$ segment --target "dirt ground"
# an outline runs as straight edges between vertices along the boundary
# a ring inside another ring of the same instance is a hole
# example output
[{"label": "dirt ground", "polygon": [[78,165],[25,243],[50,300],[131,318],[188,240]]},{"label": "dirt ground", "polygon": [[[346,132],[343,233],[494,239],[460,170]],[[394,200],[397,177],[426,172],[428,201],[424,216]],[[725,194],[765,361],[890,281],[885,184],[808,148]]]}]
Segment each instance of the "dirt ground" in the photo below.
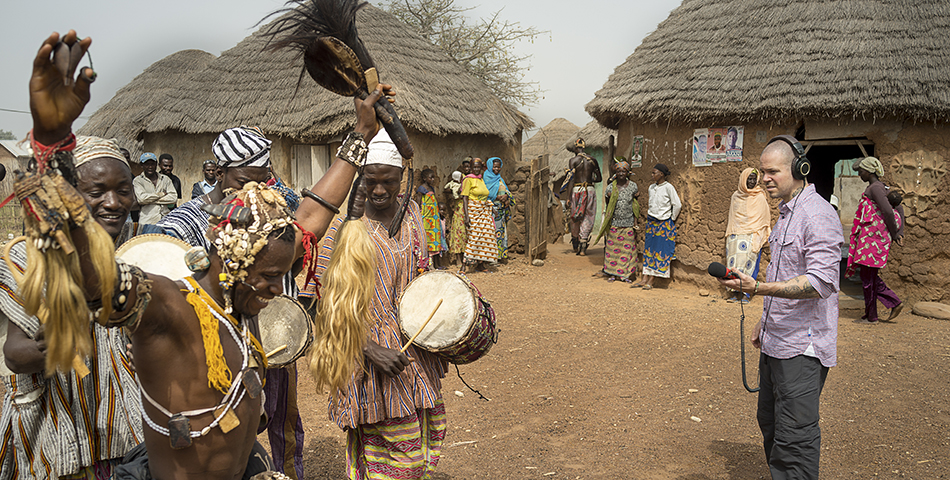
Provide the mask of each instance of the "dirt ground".
[{"label": "dirt ground", "polygon": [[[522,256],[492,272],[469,276],[495,308],[500,335],[498,344],[481,361],[458,368],[465,380],[491,400],[485,402],[463,385],[452,366],[443,383],[448,429],[435,480],[492,479],[673,479],[684,480],[769,478],[755,417],[756,395],[747,393],[742,384],[739,343],[739,304],[724,302],[717,291],[704,298],[694,286],[680,284],[644,291],[590,276],[601,267],[603,248],[591,249],[587,258],[572,255],[569,245],[554,244],[543,267],[529,266]],[[950,322],[914,316],[906,309],[895,324],[863,325],[852,323],[862,312],[863,304],[842,294],[837,366],[831,369],[821,398],[822,478],[905,478],[922,479],[950,478]],[[305,466],[307,479],[344,479],[344,436],[340,429],[327,420],[325,396],[315,394],[303,361],[300,365],[300,404],[306,429]],[[763,309],[759,298],[745,307],[747,334]],[[749,383],[757,385],[757,350],[748,348]]]}]

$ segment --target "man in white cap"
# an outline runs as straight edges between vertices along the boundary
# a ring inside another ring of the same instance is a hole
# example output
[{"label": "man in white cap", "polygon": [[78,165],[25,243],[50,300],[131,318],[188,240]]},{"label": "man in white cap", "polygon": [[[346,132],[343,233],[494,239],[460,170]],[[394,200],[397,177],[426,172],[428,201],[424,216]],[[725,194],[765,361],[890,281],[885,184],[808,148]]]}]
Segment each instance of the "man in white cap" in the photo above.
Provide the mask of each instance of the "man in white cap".
[{"label": "man in white cap", "polygon": [[[413,278],[430,267],[419,208],[415,201],[411,203],[398,233],[391,239],[388,230],[400,207],[398,199],[403,170],[402,159],[393,143],[383,129],[370,142],[366,164],[362,170],[366,197],[364,221],[376,251],[375,291],[370,308],[373,322],[364,351],[365,370],[357,369],[348,385],[331,396],[329,411],[331,419],[347,432],[347,462],[349,479],[370,478],[366,472],[385,470],[392,479],[427,479],[438,463],[445,432],[445,414],[440,385],[448,364],[438,357],[412,344],[404,354],[399,351],[403,346],[396,310],[399,295]],[[343,220],[339,218],[330,228],[320,253],[319,275],[325,271]]]},{"label": "man in white cap", "polygon": [[[45,376],[46,342],[43,326],[35,316],[27,315],[17,294],[18,285],[4,261],[0,262],[0,326],[7,334],[4,349],[7,364],[12,369],[2,377],[6,386],[3,412],[0,416],[0,436],[9,442],[0,448],[4,455],[0,460],[2,479],[19,472],[20,476],[40,479],[82,475],[92,479],[96,473],[107,476],[126,453],[143,440],[138,388],[132,373],[131,359],[126,355],[126,346],[130,340],[121,329],[110,330],[94,322],[91,328],[95,351],[93,355],[80,361],[88,371],[85,375],[75,371],[61,372],[49,377]],[[120,245],[137,233],[161,233],[160,229],[148,224],[140,228],[126,221],[134,201],[131,171],[115,140],[79,136],[73,153],[78,174],[77,187],[96,221]],[[26,268],[25,242],[11,248],[10,257],[21,274]]]}]

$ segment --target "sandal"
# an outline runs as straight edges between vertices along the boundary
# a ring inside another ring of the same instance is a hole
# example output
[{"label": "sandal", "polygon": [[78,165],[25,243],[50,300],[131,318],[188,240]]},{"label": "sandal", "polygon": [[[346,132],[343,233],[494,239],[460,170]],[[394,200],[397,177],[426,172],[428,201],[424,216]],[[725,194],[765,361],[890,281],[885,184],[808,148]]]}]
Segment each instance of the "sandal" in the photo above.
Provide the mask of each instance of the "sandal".
[{"label": "sandal", "polygon": [[615,281],[616,280],[615,278],[611,276],[606,279],[608,283],[611,283]]},{"label": "sandal", "polygon": [[653,286],[648,284],[644,285],[642,287],[643,290],[649,290],[653,289]]}]

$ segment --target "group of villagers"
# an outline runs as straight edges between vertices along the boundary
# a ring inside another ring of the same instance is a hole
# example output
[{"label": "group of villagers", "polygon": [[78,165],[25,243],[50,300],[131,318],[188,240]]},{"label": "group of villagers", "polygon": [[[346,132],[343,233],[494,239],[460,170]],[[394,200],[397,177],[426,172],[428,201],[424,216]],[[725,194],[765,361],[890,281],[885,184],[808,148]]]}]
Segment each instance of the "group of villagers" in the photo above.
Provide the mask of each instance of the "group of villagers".
[{"label": "group of villagers", "polygon": [[610,282],[617,280],[632,283],[631,288],[652,289],[655,278],[671,278],[671,263],[675,254],[676,220],[683,205],[674,187],[668,181],[671,172],[665,164],[659,163],[650,171],[653,181],[648,188],[648,209],[646,213],[642,268],[642,277],[635,282],[637,262],[636,236],[639,229],[638,221],[642,216],[641,207],[638,200],[639,192],[637,184],[630,180],[630,165],[623,157],[617,157],[611,165],[613,182],[605,189],[606,207],[601,231],[593,243],[597,243],[600,237],[605,237],[605,259],[601,273]]},{"label": "group of villagers", "polygon": [[[891,322],[902,311],[902,302],[880,277],[879,272],[886,264],[892,242],[902,243],[904,218],[901,193],[892,190],[880,180],[884,173],[883,165],[876,157],[867,157],[853,161],[853,168],[868,185],[860,199],[851,231],[845,274],[848,278],[860,272],[866,310],[859,323]],[[768,241],[771,231],[771,210],[767,194],[761,186],[759,170],[749,167],[740,172],[737,189],[731,196],[725,233],[725,256],[727,268],[756,278],[761,264],[762,248]],[[635,273],[637,220],[640,216],[637,185],[629,180],[629,164],[621,157],[613,163],[614,180],[605,192],[606,210],[600,235],[605,237],[605,258],[602,272],[609,281],[620,280],[630,282]],[[649,188],[649,208],[647,212],[642,279],[631,287],[652,288],[654,278],[669,278],[671,259],[674,253],[676,229],[675,221],[681,209],[681,203],[674,188],[667,181],[670,171],[664,164],[657,164],[651,172],[654,181]],[[729,292],[726,301],[748,303],[749,293]],[[890,311],[887,318],[879,318],[877,310],[878,300]]]},{"label": "group of villagers", "polygon": [[[158,226],[128,222],[134,198],[130,168],[115,140],[72,135],[72,124],[87,104],[95,74],[91,68],[76,68],[92,42],[71,32],[49,35],[36,54],[30,85],[30,102],[34,123],[29,138],[35,161],[29,172],[17,172],[15,191],[25,214],[25,241],[9,243],[0,266],[0,320],[6,320],[4,400],[0,424],[0,478],[123,479],[302,479],[304,432],[296,403],[296,368],[269,369],[257,315],[281,294],[295,294],[294,275],[304,271],[316,297],[343,299],[354,289],[365,294],[355,313],[331,301],[317,300],[316,338],[309,364],[317,385],[329,392],[328,415],[347,432],[346,461],[348,478],[428,479],[438,462],[446,427],[441,387],[446,361],[411,344],[402,352],[395,300],[410,281],[428,268],[427,238],[418,206],[412,202],[394,237],[387,232],[396,218],[403,160],[385,131],[379,130],[373,104],[395,94],[389,85],[380,85],[364,100],[355,99],[356,121],[326,175],[299,198],[287,190],[268,187],[270,143],[257,128],[241,127],[225,130],[211,145],[220,168],[215,189],[178,208]],[[146,272],[115,257],[115,246],[147,232],[175,236],[194,246],[185,258],[193,274],[177,280]],[[255,439],[268,428],[270,453]],[[351,199],[345,217],[335,219],[348,193]],[[357,173],[363,179],[349,192]]]},{"label": "group of villagers", "polygon": [[[507,227],[515,201],[501,174],[503,163],[499,157],[491,157],[484,163],[482,159],[469,157],[461,163],[459,169],[453,172],[449,181],[444,185],[443,196],[444,214],[439,222],[439,205],[434,188],[436,179],[431,169],[423,172],[423,185],[418,188],[422,198],[423,217],[427,235],[430,255],[448,253],[443,259],[443,267],[453,263],[461,263],[462,267],[470,271],[485,271],[487,267],[509,260]],[[441,241],[442,251],[437,249]]]}]

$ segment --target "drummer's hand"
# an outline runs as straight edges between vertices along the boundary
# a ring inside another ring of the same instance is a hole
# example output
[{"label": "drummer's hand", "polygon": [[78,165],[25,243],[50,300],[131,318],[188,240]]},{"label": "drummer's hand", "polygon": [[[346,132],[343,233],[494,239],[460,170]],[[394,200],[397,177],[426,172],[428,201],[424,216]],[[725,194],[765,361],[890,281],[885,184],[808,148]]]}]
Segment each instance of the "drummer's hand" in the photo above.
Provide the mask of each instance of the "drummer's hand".
[{"label": "drummer's hand", "polygon": [[384,374],[390,377],[398,376],[410,363],[410,359],[398,350],[382,347],[370,339],[364,349],[364,356]]},{"label": "drummer's hand", "polygon": [[32,74],[29,84],[31,113],[33,118],[33,132],[35,140],[45,145],[52,145],[68,136],[73,122],[80,115],[90,98],[90,85],[95,76],[90,68],[81,69],[79,77],[75,76],[76,68],[92,42],[91,37],[79,40],[75,30],[70,30],[61,40],[59,33],[54,32],[44,41],[34,60]]}]

